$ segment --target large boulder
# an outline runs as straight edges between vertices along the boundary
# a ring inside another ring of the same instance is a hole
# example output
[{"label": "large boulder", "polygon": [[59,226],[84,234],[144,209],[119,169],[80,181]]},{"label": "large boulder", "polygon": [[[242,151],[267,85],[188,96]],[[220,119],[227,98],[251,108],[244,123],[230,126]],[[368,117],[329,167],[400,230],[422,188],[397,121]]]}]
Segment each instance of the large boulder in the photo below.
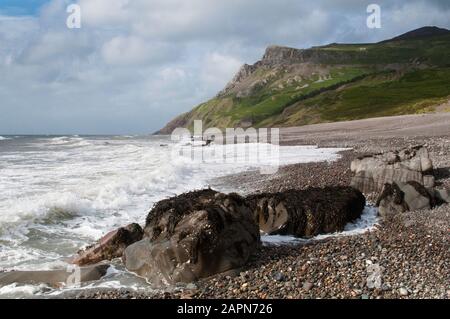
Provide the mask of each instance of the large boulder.
[{"label": "large boulder", "polygon": [[298,237],[311,237],[321,234],[342,231],[347,223],[356,219],[360,216],[365,206],[365,197],[361,192],[351,187],[329,187],[325,188],[311,188],[304,190],[290,190],[278,193],[266,193],[248,196],[247,201],[251,206],[254,213],[254,217],[263,232],[267,234],[273,234],[292,235]]},{"label": "large boulder", "polygon": [[191,192],[177,196],[158,202],[147,216],[144,239],[126,248],[123,259],[127,269],[138,274],[154,284],[169,284],[179,282],[190,282],[241,267],[245,264],[260,244],[260,235],[258,227],[254,221],[251,209],[239,195],[233,194],[226,195],[209,189]]},{"label": "large boulder", "polygon": [[433,188],[435,181],[433,174],[433,166],[426,148],[422,146],[414,147],[393,152],[364,156],[354,160],[351,164],[351,170],[354,174],[350,185],[366,193],[377,192],[381,192],[386,183],[400,182],[405,183],[411,181],[415,181],[428,188]]},{"label": "large boulder", "polygon": [[384,217],[409,211],[432,208],[435,204],[435,199],[431,193],[424,186],[417,182],[413,181],[406,182],[408,183],[396,182],[385,185],[377,201],[377,205],[379,208],[380,215]]},{"label": "large boulder", "polygon": [[122,227],[108,233],[96,242],[97,243],[77,253],[79,254],[70,261],[78,266],[95,264],[104,260],[111,260],[115,258],[121,257],[126,247],[142,239],[143,237],[143,230],[140,225],[133,223],[125,227]]}]

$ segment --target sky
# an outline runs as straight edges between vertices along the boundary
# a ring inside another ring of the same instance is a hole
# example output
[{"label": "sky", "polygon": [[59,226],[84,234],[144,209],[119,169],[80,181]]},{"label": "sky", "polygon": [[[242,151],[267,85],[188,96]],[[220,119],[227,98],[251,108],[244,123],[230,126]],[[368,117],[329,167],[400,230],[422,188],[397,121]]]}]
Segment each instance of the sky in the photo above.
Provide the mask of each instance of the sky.
[{"label": "sky", "polygon": [[[427,25],[450,28],[450,0],[400,0],[396,1],[332,0],[114,0],[0,0],[0,135],[13,134],[144,134],[154,132],[175,116],[209,99],[222,89],[244,63],[252,64],[261,58],[266,47],[273,44],[303,48],[335,42],[376,42]],[[367,7],[372,2],[381,6],[381,29],[370,29],[366,27]],[[73,3],[81,6],[81,29],[67,29],[67,6]]]}]

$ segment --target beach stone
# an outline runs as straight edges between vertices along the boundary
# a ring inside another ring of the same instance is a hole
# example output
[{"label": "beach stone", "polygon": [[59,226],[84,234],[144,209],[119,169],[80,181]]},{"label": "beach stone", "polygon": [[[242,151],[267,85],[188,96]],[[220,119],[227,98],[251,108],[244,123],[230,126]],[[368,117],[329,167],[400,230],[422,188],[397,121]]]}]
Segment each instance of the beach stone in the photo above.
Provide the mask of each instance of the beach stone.
[{"label": "beach stone", "polygon": [[253,218],[252,212],[242,197],[236,194],[223,194],[209,189],[186,193],[158,202],[147,216],[144,239],[128,247],[125,251],[123,258],[126,268],[156,285],[170,284],[180,282],[191,282],[243,266],[260,245],[260,235],[258,227]]},{"label": "beach stone", "polygon": [[303,286],[303,290],[307,291],[307,292],[311,290],[313,288],[314,284],[310,282],[304,282]]},{"label": "beach stone", "polygon": [[430,209],[433,205],[434,200],[430,195],[425,187],[417,182],[411,181],[406,183],[398,182],[396,183],[404,194],[404,199],[410,211],[422,209]]},{"label": "beach stone", "polygon": [[316,235],[342,231],[347,223],[360,217],[366,203],[364,195],[359,191],[351,187],[339,186],[340,187],[310,188],[303,190],[291,190],[275,193],[265,193],[247,196],[247,201],[252,208],[255,220],[259,225],[262,232],[271,235],[277,234],[284,235],[292,235],[298,237],[312,237]]},{"label": "beach stone", "polygon": [[389,152],[364,156],[356,159],[351,162],[351,170],[354,174],[350,185],[366,193],[377,192],[381,192],[386,183],[400,182],[405,183],[411,181],[415,181],[428,188],[434,187],[435,183],[435,178],[433,175],[433,165],[426,148],[421,145],[394,152]]},{"label": "beach stone", "polygon": [[385,184],[384,188],[383,188],[381,193],[378,198],[376,204],[378,207],[379,213],[382,217],[386,217],[390,215],[394,215],[402,213],[408,211],[408,207],[404,200],[404,194],[395,182],[391,184]]},{"label": "beach stone", "polygon": [[283,274],[279,272],[277,272],[274,277],[275,280],[281,282],[285,280],[285,278],[284,274]]},{"label": "beach stone", "polygon": [[133,223],[110,232],[97,241],[97,243],[90,247],[77,253],[79,254],[70,262],[79,266],[95,264],[104,260],[111,260],[115,258],[121,257],[126,247],[142,239],[143,237],[143,230],[140,225]]},{"label": "beach stone", "polygon": [[190,283],[186,285],[186,289],[191,290],[193,290],[198,289],[197,285],[193,284],[194,283]]},{"label": "beach stone", "polygon": [[74,284],[98,280],[106,274],[107,270],[110,266],[106,264],[101,264],[93,266],[81,267],[75,269],[69,268],[65,270],[35,271],[13,271],[0,273],[0,286],[6,286],[14,283],[19,284],[46,284],[51,286],[58,287],[64,284]]},{"label": "beach stone", "polygon": [[450,189],[435,189],[434,191],[434,195],[437,201],[443,202],[446,203],[450,203]]},{"label": "beach stone", "polygon": [[408,296],[408,291],[407,289],[402,287],[402,288],[399,289],[399,294],[402,296]]},{"label": "beach stone", "polygon": [[393,215],[409,211],[432,208],[435,204],[435,200],[428,190],[424,186],[419,183],[414,181],[411,181],[406,183],[399,182],[395,182],[391,184],[386,184],[377,200],[377,205],[379,208],[379,212],[381,216]]}]

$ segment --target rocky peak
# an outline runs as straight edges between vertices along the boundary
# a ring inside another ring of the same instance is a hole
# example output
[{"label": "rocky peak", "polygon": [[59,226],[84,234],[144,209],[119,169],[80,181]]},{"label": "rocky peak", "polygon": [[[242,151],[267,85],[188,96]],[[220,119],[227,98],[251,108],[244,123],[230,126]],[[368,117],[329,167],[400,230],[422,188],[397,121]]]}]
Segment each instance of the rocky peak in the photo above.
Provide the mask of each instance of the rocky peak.
[{"label": "rocky peak", "polygon": [[299,49],[281,46],[271,45],[266,50],[261,60],[252,65],[246,64],[243,65],[238,72],[222,91],[218,93],[217,97],[223,96],[234,90],[238,89],[243,92],[244,95],[253,90],[253,87],[258,87],[267,83],[262,78],[261,81],[255,81],[246,83],[246,80],[255,73],[255,71],[261,68],[265,69],[276,70],[282,69],[288,66],[296,65],[306,63],[320,64],[324,61],[344,61],[350,57],[345,57],[345,53],[335,52],[328,52],[324,51],[319,48],[303,49]]},{"label": "rocky peak", "polygon": [[267,48],[261,61],[262,64],[267,65],[275,65],[280,64],[300,62],[304,62],[304,58],[303,54],[304,50],[294,48],[272,45]]},{"label": "rocky peak", "polygon": [[223,90],[218,93],[218,97],[225,95],[233,89],[256,71],[259,67],[272,67],[280,65],[284,65],[288,64],[297,63],[307,62],[307,58],[302,53],[308,50],[295,49],[294,48],[272,45],[266,48],[264,55],[261,60],[252,65],[244,64],[230,82],[226,86]]},{"label": "rocky peak", "polygon": [[228,81],[228,83],[223,90],[219,92],[217,96],[221,96],[225,94],[231,90],[239,83],[250,75],[257,69],[258,65],[258,63],[257,63],[253,65],[246,64],[242,65],[238,72],[237,73],[229,83]]}]

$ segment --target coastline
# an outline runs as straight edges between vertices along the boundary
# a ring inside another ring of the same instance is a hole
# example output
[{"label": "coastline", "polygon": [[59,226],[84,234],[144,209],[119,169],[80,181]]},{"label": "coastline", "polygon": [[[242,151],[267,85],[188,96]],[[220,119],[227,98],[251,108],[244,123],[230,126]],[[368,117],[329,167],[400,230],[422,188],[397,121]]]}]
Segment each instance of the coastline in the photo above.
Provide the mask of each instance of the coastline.
[{"label": "coastline", "polygon": [[[372,231],[357,235],[337,237],[292,245],[263,246],[244,268],[231,274],[223,274],[185,286],[173,287],[165,291],[138,292],[127,289],[104,289],[86,290],[64,296],[72,298],[273,298],[443,298],[450,298],[450,274],[448,262],[450,258],[448,230],[450,226],[450,204],[431,209],[405,213],[383,221]],[[339,153],[342,157],[338,161],[287,165],[280,168],[276,174],[268,176],[253,171],[228,176],[211,181],[211,186],[224,185],[241,193],[276,191],[292,188],[305,188],[309,186],[348,185],[351,177],[350,161],[361,154],[397,149],[422,143],[427,147],[434,164],[437,184],[450,187],[450,133],[437,130],[435,134],[425,134],[420,130],[406,136],[395,134],[378,136],[374,134],[370,139],[359,135],[330,137],[328,133],[313,138],[293,135],[290,128],[290,135],[282,135],[281,145],[300,145],[313,144],[322,147],[344,147],[353,149]],[[381,268],[382,286],[370,290],[366,284],[370,264]],[[369,203],[375,200],[374,194],[365,194]]]}]

